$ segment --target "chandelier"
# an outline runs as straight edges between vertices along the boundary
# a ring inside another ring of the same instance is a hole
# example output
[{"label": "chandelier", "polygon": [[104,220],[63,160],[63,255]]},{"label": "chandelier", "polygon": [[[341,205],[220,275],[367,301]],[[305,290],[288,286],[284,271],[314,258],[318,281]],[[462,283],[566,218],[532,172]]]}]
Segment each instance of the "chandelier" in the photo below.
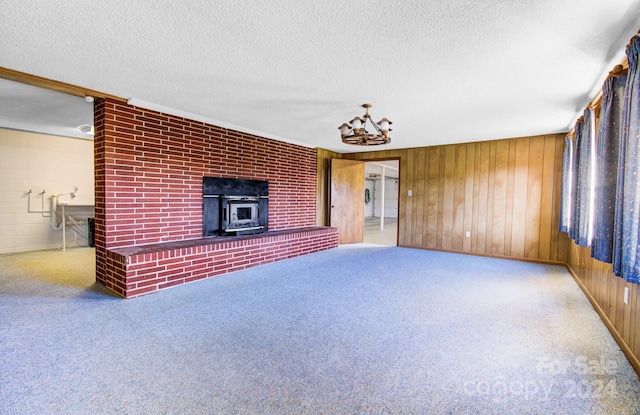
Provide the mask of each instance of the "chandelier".
[{"label": "chandelier", "polygon": [[[389,131],[392,130],[388,127],[393,123],[386,118],[382,118],[378,123],[372,121],[368,111],[372,104],[365,103],[361,106],[367,110],[362,118],[356,117],[348,123],[343,123],[339,128],[342,137],[342,141],[347,144],[364,146],[369,145],[378,145],[390,143]],[[375,133],[369,132],[366,128],[367,121],[372,126]]]}]

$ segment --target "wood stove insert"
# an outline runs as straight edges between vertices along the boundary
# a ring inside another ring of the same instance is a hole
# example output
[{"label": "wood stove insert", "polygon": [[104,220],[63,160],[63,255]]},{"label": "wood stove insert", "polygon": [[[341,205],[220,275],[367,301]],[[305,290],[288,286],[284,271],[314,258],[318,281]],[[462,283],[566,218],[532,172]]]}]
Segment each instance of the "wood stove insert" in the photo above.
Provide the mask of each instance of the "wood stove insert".
[{"label": "wood stove insert", "polygon": [[247,235],[261,233],[268,230],[268,181],[239,179],[204,177],[203,182],[203,237],[214,236]]}]

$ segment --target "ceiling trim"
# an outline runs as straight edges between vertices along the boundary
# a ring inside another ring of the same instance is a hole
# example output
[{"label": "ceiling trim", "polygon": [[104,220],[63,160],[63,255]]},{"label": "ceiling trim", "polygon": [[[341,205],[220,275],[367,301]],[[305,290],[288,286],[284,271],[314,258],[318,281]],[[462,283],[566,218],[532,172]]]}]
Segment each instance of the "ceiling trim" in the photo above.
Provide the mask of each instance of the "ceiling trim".
[{"label": "ceiling trim", "polygon": [[109,98],[120,101],[126,102],[127,99],[109,94],[55,80],[50,79],[14,70],[2,67],[0,67],[0,78],[22,83],[46,89],[68,94],[81,97],[91,96],[95,98]]}]

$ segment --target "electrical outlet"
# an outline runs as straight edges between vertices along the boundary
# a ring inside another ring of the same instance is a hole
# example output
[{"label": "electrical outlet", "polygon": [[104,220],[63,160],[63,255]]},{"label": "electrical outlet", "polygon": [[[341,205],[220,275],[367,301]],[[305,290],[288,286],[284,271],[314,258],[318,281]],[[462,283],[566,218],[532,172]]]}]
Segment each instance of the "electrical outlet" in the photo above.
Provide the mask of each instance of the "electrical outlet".
[{"label": "electrical outlet", "polygon": [[465,233],[465,237],[468,238],[472,237],[471,236],[471,232],[470,231],[466,231]]},{"label": "electrical outlet", "polygon": [[412,195],[412,190],[408,190],[408,196],[411,197]]},{"label": "electrical outlet", "polygon": [[629,302],[629,289],[630,288],[626,287],[624,289],[624,304],[628,304]]}]

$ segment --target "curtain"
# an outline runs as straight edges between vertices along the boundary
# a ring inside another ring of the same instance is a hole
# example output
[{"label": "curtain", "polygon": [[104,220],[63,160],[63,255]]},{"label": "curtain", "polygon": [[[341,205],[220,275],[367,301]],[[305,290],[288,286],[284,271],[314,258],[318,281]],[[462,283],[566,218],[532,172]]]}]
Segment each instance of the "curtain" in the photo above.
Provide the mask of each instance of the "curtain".
[{"label": "curtain", "polygon": [[624,90],[627,78],[626,74],[615,77],[611,77],[606,80],[602,89],[602,104],[600,112],[600,122],[597,135],[596,158],[596,169],[594,185],[595,199],[592,249],[591,256],[599,261],[611,263],[614,237],[614,222],[617,174],[622,118],[622,108],[624,97]]},{"label": "curtain", "polygon": [[578,203],[578,173],[580,157],[581,131],[581,125],[584,119],[580,118],[574,127],[573,152],[571,157],[570,186],[570,195],[569,199],[571,204],[569,211],[570,223],[569,222],[568,236],[573,240],[577,239],[578,219],[579,212]]},{"label": "curtain", "polygon": [[621,275],[626,281],[640,283],[640,272],[638,260],[639,249],[638,242],[640,228],[639,224],[640,206],[640,182],[638,175],[640,168],[639,152],[640,148],[640,82],[638,68],[638,53],[640,49],[640,38],[635,36],[627,48],[627,56],[629,67],[624,95],[622,133],[619,152],[619,163],[616,198],[616,209],[614,223],[615,238],[614,243],[613,270],[616,275]]},{"label": "curtain", "polygon": [[575,173],[575,198],[572,198],[573,202],[572,229],[570,229],[569,235],[579,246],[588,247],[591,243],[592,226],[591,215],[593,209],[592,178],[595,152],[594,143],[594,121],[593,110],[589,108],[584,111],[583,120],[576,123],[575,132],[574,155],[574,164],[573,173]]},{"label": "curtain", "polygon": [[572,177],[573,147],[572,137],[568,134],[565,138],[565,142],[563,154],[562,168],[561,185],[560,213],[559,224],[559,231],[568,233],[571,227],[571,223],[572,201],[571,197],[572,193]]}]

